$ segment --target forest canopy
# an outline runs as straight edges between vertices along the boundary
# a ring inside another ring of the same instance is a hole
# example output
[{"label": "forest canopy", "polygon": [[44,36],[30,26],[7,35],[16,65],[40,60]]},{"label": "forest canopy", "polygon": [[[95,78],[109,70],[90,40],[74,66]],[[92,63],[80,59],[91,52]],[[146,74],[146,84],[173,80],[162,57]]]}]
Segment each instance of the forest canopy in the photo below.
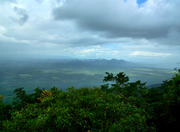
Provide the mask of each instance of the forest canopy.
[{"label": "forest canopy", "polygon": [[178,70],[170,80],[165,81],[158,87],[147,88],[145,83],[140,81],[130,82],[128,77],[125,73],[121,72],[115,75],[107,72],[104,78],[104,83],[101,87],[89,88],[81,88],[77,89],[73,87],[68,88],[64,91],[54,87],[48,90],[36,88],[33,93],[27,94],[23,88],[19,88],[13,91],[16,96],[14,99],[12,104],[3,104],[3,96],[0,96],[0,131],[6,132],[21,131],[40,131],[44,132],[65,131],[100,131],[105,132],[114,131],[112,132],[120,131],[124,132],[129,131],[133,131],[137,132],[142,131],[155,131],[160,132],[166,130],[172,131],[179,130],[180,110],[180,70]]}]

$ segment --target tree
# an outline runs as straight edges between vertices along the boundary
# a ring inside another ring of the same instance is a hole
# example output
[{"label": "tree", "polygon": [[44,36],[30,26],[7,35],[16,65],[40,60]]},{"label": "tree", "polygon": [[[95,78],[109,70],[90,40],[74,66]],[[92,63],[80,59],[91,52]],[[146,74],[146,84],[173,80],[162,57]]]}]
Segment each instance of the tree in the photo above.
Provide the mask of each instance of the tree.
[{"label": "tree", "polygon": [[55,90],[47,91],[42,93],[48,93],[47,96],[41,95],[42,99],[40,103],[28,104],[25,107],[18,111],[13,112],[11,120],[4,122],[4,130],[15,131],[19,130],[20,131],[40,131],[38,130],[51,132],[56,131],[89,131],[87,130],[96,131],[106,131],[104,132],[113,131],[145,131],[152,130],[151,127],[147,126],[146,120],[146,116],[144,114],[143,110],[133,105],[129,102],[123,97],[113,93],[108,93],[97,88],[95,89],[84,88],[80,89],[69,88],[67,91]]},{"label": "tree", "polygon": [[127,97],[133,96],[136,97],[140,97],[144,96],[147,92],[147,88],[145,87],[145,83],[141,83],[141,81],[137,80],[139,81],[133,82],[129,82],[129,77],[124,74],[126,73],[121,72],[116,75],[115,76],[111,73],[106,72],[106,77],[105,75],[103,82],[109,82],[101,86],[101,89],[105,91],[111,91],[111,92],[113,91],[123,95]]},{"label": "tree", "polygon": [[19,110],[24,107],[24,106],[28,104],[32,104],[34,103],[41,102],[37,99],[40,97],[43,90],[43,89],[38,88],[34,89],[34,93],[30,94],[26,94],[26,90],[25,92],[24,88],[17,88],[19,89],[15,89],[14,92],[16,95],[15,100],[14,98],[13,105],[14,109],[19,109]]},{"label": "tree", "polygon": [[180,123],[180,113],[179,115],[180,107],[180,70],[177,70],[176,74],[169,80],[164,81],[160,87],[153,88],[149,89],[148,93],[145,99],[146,99],[149,105],[149,107],[148,108],[152,111],[148,112],[151,113],[152,117],[149,122],[153,122],[155,124],[157,131],[161,132],[162,131],[176,131],[180,130],[179,121]]},{"label": "tree", "polygon": [[3,101],[3,96],[0,95],[0,131],[2,127],[2,122],[5,120],[11,119],[10,118],[11,106],[9,105],[4,104]]}]

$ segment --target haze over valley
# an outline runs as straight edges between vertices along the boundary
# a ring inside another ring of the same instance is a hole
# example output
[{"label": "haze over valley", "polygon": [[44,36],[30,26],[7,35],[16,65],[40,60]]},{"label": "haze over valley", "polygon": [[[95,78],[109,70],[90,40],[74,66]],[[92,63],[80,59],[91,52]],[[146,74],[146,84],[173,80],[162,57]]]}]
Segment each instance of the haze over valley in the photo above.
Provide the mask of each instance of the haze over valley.
[{"label": "haze over valley", "polygon": [[101,59],[87,59],[83,60],[77,59],[63,59],[45,60],[40,59],[41,60],[30,60],[2,61],[0,67],[0,75],[1,73],[0,82],[0,92],[9,102],[13,97],[13,93],[14,89],[24,87],[27,92],[32,92],[34,88],[42,88],[49,89],[55,86],[56,87],[64,90],[69,87],[73,86],[77,88],[86,87],[98,87],[103,84],[103,79],[106,71],[117,74],[119,72],[124,72],[130,77],[130,81],[134,81],[141,80],[142,82],[146,82],[146,86],[156,85],[160,84],[163,80],[167,80],[172,76],[175,71],[169,68],[155,68],[145,65],[131,62],[123,60],[109,59],[111,60]]}]

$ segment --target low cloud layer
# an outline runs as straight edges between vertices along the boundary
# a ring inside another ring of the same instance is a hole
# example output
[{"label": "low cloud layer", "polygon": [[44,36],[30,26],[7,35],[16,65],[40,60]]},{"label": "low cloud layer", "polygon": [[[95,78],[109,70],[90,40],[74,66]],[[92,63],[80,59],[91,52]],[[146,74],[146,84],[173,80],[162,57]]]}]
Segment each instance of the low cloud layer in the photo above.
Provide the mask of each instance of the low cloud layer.
[{"label": "low cloud layer", "polygon": [[134,56],[141,56],[154,57],[164,57],[171,56],[171,54],[169,53],[160,53],[154,52],[150,52],[146,51],[148,52],[144,51],[135,51],[133,52],[129,55]]}]

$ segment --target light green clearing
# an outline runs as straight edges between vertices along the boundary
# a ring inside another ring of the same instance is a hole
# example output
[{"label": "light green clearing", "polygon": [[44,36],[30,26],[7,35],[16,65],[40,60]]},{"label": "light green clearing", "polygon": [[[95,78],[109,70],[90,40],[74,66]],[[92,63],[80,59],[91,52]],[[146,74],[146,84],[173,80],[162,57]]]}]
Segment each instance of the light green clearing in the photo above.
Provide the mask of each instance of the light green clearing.
[{"label": "light green clearing", "polygon": [[31,78],[33,76],[29,74],[19,74],[19,77],[24,78]]}]

